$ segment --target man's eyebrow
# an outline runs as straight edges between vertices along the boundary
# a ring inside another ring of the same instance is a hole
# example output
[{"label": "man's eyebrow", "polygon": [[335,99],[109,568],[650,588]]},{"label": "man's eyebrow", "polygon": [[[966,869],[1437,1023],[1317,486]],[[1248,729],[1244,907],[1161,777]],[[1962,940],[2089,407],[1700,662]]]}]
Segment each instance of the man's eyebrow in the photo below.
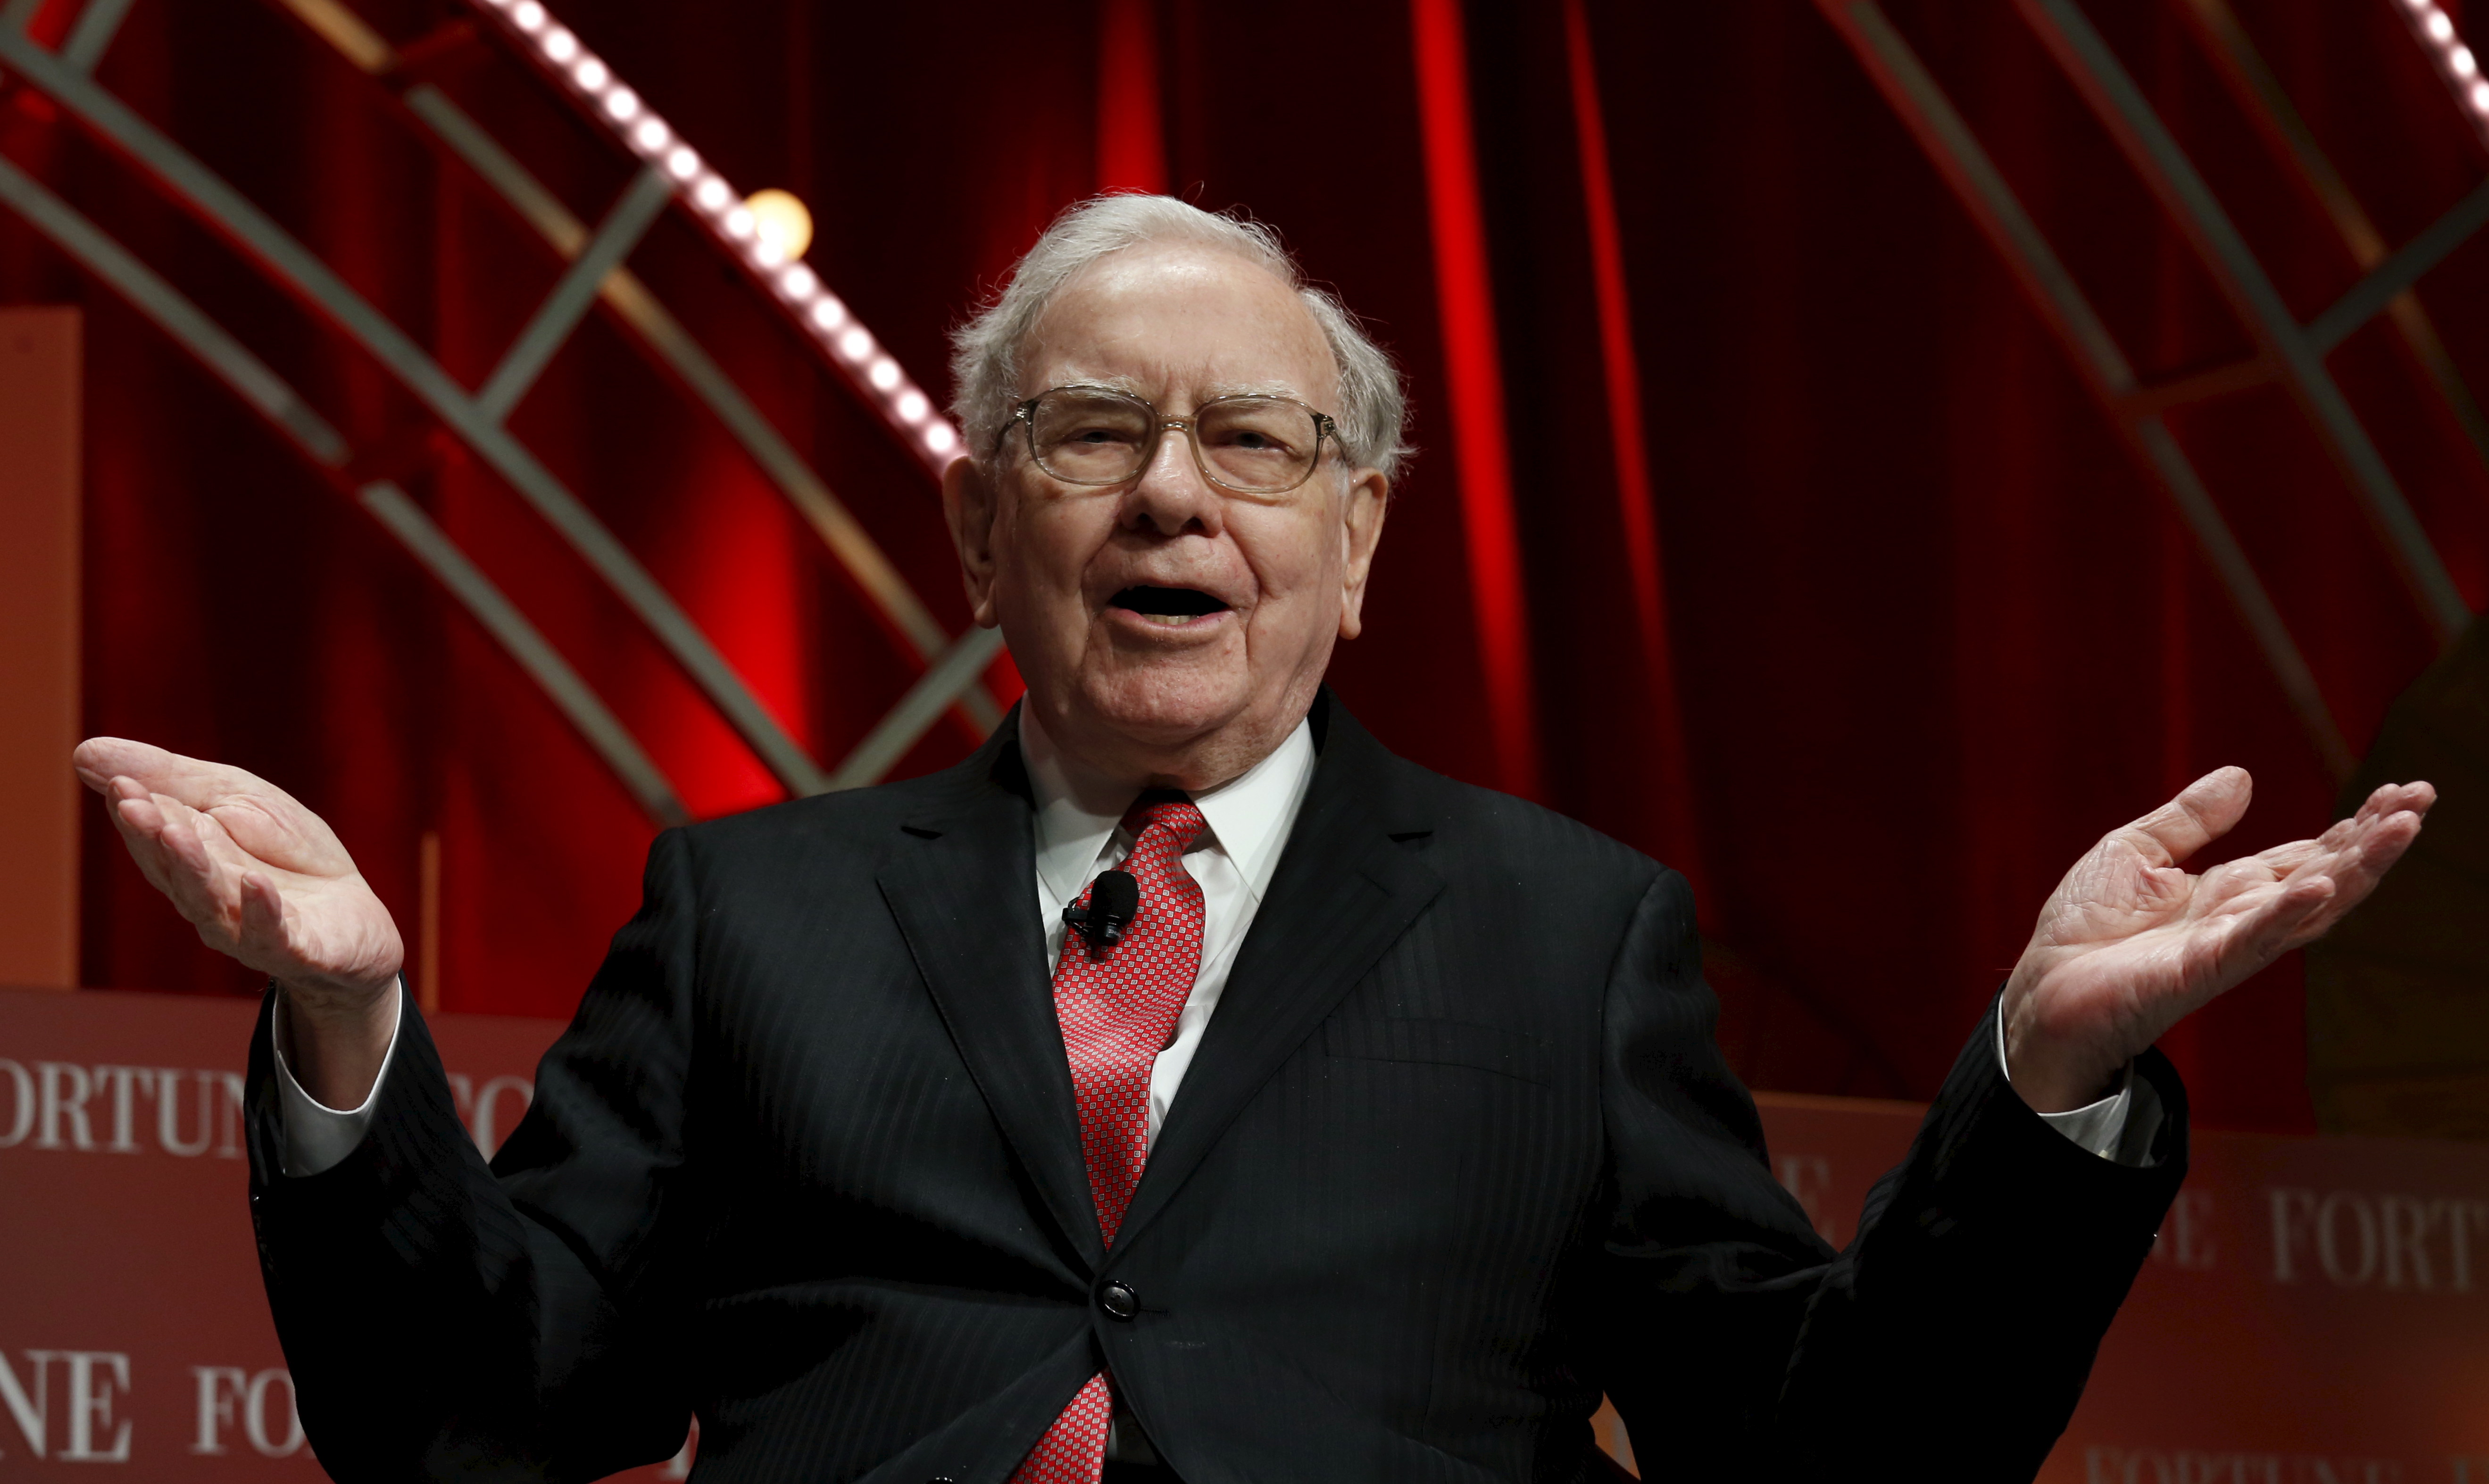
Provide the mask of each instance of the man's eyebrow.
[{"label": "man's eyebrow", "polygon": [[1304,399],[1301,390],[1292,384],[1281,381],[1251,383],[1214,383],[1204,388],[1203,401],[1229,396],[1270,396],[1301,401]]}]

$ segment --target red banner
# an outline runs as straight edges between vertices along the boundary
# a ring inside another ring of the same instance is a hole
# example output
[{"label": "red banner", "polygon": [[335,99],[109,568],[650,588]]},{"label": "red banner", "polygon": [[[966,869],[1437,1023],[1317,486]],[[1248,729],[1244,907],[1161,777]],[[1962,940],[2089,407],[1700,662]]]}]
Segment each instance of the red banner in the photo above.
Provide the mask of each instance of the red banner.
[{"label": "red banner", "polygon": [[[256,1008],[243,1002],[116,993],[0,992],[0,1475],[32,1476],[115,1466],[151,1480],[318,1479],[260,1286],[244,1203],[240,1114],[243,1060]],[[2489,1484],[2489,1148],[2411,1141],[2300,1139],[2198,1133],[2192,1173],[2131,1298],[2103,1348],[2087,1398],[2042,1477],[2051,1484]],[[1921,1110],[1907,1104],[1763,1096],[1777,1171],[1836,1243],[1849,1239],[1868,1185],[1904,1150]],[[559,1027],[549,1021],[443,1014],[431,1022],[472,1133],[490,1150],[526,1110],[535,1060]],[[687,1458],[630,1477],[682,1478]],[[1602,1437],[1622,1456],[1625,1442],[1606,1418]],[[1892,1460],[1890,1476],[1911,1477],[1911,1460]]]}]

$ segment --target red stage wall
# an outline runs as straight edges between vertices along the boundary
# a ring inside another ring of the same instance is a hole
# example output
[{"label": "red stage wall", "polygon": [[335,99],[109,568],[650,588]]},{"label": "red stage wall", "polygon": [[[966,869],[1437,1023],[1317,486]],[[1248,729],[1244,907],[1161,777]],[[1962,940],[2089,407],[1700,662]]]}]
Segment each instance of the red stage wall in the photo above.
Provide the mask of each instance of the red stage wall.
[{"label": "red stage wall", "polygon": [[[1421,455],[1400,493],[1362,639],[1334,667],[1339,690],[1389,745],[1460,777],[1533,786],[1549,803],[1700,871],[1733,1056],[1759,1086],[1893,1096],[1930,1094],[2059,871],[2090,840],[2216,763],[2248,764],[2261,791],[2241,846],[2315,831],[2333,789],[2190,543],[2115,443],[2062,355],[1827,24],[1797,0],[1704,7],[1493,3],[821,7],[573,0],[555,9],[737,184],[793,188],[820,222],[812,260],[922,381],[940,386],[944,332],[1060,206],[1101,185],[1158,185],[1272,220],[1393,347],[1415,380]],[[531,688],[399,553],[150,327],[0,213],[0,301],[82,301],[89,313],[87,726],[256,768],[329,816],[390,903],[414,920],[421,836],[442,838],[441,1002],[450,1011],[564,1016],[633,894],[650,827]],[[472,383],[481,379],[556,277],[555,260],[273,5],[139,4],[99,75],[258,200]],[[823,758],[856,741],[914,673],[757,473],[601,324],[591,324],[515,419]],[[0,99],[0,147],[168,271],[400,476],[563,647],[708,815],[767,803],[775,788],[648,642],[495,479],[439,441],[405,398],[33,100]],[[2200,368],[2248,345],[2009,6],[1903,0],[1891,7],[2149,376]],[[2276,390],[2183,413],[2176,423],[2289,618],[2356,748],[2432,652],[2418,616],[2341,484]],[[2390,242],[2404,242],[2479,178],[2482,155],[2385,0],[2321,6],[2241,4],[2248,28]],[[947,623],[964,621],[929,482],[677,221],[633,261],[822,469]],[[2164,5],[2091,8],[2305,317],[2357,279],[2330,229],[2264,157]],[[2489,596],[2489,480],[2375,327],[2333,360],[2473,605]],[[2296,964],[2228,998],[2171,1039],[2208,1125],[2280,1130],[2309,1127]],[[252,986],[174,921],[90,816],[82,973],[95,985],[236,994]],[[436,51],[435,77],[593,220],[624,179],[620,157],[489,44]],[[2423,289],[2459,363],[2489,372],[2489,250],[2472,243]],[[464,13],[446,0],[354,0],[399,45]],[[908,765],[936,766],[970,742],[946,728]]]}]

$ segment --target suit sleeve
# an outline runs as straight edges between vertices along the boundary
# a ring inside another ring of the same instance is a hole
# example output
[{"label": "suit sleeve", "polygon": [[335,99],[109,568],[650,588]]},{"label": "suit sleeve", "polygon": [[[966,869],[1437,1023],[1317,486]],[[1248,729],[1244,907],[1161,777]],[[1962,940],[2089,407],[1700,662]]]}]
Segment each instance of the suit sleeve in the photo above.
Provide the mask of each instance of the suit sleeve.
[{"label": "suit sleeve", "polygon": [[670,832],[650,851],[641,910],[617,935],[573,1023],[539,1065],[533,1105],[489,1169],[462,1126],[436,1049],[414,1006],[402,1002],[400,1038],[362,1141],[341,1162],[314,1176],[283,1178],[284,1122],[266,1015],[251,1051],[247,1094],[252,1212],[267,1288],[309,1440],[329,1474],[341,1482],[453,1478],[586,1480],[674,1454],[688,1427],[689,1399],[674,1365],[683,1301],[671,1253],[697,1238],[682,1154],[693,1054],[696,923],[688,847]]},{"label": "suit sleeve", "polygon": [[2173,1070],[2155,1052],[2135,1064],[2164,1108],[2145,1166],[2101,1158],[2059,1134],[2010,1090],[1994,1055],[1993,1007],[1974,1031],[1901,1164],[1875,1184],[1849,1247],[1832,1252],[1773,1177],[1754,1102],[1726,1067],[1713,1036],[1718,1004],[1701,975],[1691,895],[1681,877],[1664,871],[1645,895],[1622,942],[1606,995],[1603,1086],[1609,1181],[1592,1311],[1604,1384],[1626,1420],[1646,1478],[1871,1477],[1903,1464],[1915,1476],[2004,1480],[2033,1477],[2077,1404],[2100,1340],[2131,1284],[2187,1167],[2185,1096]]}]

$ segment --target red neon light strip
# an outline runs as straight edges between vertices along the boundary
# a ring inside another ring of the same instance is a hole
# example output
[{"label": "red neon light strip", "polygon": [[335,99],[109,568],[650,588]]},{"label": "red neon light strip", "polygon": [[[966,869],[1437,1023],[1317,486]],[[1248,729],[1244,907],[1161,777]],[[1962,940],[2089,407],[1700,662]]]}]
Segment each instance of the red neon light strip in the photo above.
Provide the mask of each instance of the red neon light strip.
[{"label": "red neon light strip", "polygon": [[1566,0],[1564,11],[1571,94],[1575,117],[1621,526],[1657,742],[1657,769],[1663,812],[1661,852],[1694,886],[1705,913],[1710,900],[1702,865],[1680,705],[1666,615],[1665,588],[1643,414],[1643,396],[1602,108],[1584,0]]},{"label": "red neon light strip", "polygon": [[1500,787],[1531,798],[1540,793],[1540,755],[1533,703],[1526,600],[1512,498],[1503,391],[1469,102],[1465,43],[1458,0],[1411,0],[1415,62],[1454,456],[1467,541],[1473,601]]}]

